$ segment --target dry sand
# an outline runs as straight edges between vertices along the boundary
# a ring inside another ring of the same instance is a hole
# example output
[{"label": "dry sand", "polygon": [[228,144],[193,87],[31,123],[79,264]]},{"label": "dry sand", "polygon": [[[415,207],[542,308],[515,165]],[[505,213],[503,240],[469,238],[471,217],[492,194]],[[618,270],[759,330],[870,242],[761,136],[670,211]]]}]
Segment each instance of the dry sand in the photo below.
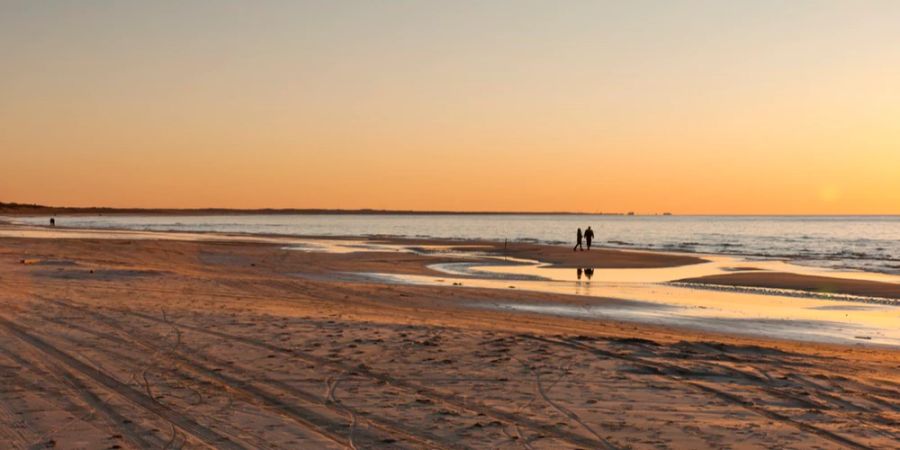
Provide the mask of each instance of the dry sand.
[{"label": "dry sand", "polygon": [[[900,433],[900,355],[896,350],[755,339],[633,324],[464,308],[461,303],[510,299],[539,302],[558,297],[539,293],[380,284],[347,280],[336,274],[347,271],[426,273],[430,257],[396,253],[321,254],[289,251],[264,243],[0,238],[0,442],[4,448],[535,448],[898,448]],[[583,264],[559,254],[556,264]]]}]

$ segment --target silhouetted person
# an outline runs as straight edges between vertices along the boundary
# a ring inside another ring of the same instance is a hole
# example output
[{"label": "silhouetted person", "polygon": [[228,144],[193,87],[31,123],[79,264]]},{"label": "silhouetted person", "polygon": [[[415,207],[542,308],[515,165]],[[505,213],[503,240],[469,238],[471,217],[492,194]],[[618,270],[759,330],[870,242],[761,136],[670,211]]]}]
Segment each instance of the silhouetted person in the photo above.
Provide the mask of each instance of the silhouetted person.
[{"label": "silhouetted person", "polygon": [[592,241],[594,236],[594,232],[592,230],[590,226],[585,230],[584,234],[584,238],[586,242],[587,249],[588,251],[590,250]]},{"label": "silhouetted person", "polygon": [[51,227],[55,226],[55,220],[54,218],[50,218],[50,225]]},{"label": "silhouetted person", "polygon": [[580,268],[577,268],[577,279],[580,280],[581,280],[582,276],[582,268],[578,267]]},{"label": "silhouetted person", "polygon": [[583,236],[582,231],[579,227],[577,230],[576,244],[572,251],[574,251],[580,248],[582,251],[584,250],[582,244]]},{"label": "silhouetted person", "polygon": [[592,268],[585,268],[584,270],[584,274],[589,281],[592,277],[594,273],[594,269]]}]

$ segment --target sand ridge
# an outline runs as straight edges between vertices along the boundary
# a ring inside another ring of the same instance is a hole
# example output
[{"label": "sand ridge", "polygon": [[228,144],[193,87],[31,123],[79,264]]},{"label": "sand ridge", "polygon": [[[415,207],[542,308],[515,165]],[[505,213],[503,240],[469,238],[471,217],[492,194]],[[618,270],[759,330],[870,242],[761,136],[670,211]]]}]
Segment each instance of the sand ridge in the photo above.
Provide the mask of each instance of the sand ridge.
[{"label": "sand ridge", "polygon": [[680,282],[713,285],[738,286],[785,289],[822,293],[847,294],[868,297],[875,297],[895,299],[900,299],[900,284],[863,280],[855,280],[831,277],[777,272],[762,272],[755,271],[747,273],[739,273],[716,275],[679,280]]}]

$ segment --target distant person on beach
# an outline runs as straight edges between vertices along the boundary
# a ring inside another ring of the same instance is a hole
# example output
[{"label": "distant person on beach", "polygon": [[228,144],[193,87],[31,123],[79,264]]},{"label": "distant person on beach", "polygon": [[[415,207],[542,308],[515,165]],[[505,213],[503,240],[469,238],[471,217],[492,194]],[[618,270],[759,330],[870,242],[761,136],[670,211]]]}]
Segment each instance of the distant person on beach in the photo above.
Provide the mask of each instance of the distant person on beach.
[{"label": "distant person on beach", "polygon": [[584,234],[584,238],[586,242],[586,246],[588,251],[590,250],[592,241],[594,236],[594,232],[592,230],[590,226],[585,230]]},{"label": "distant person on beach", "polygon": [[55,220],[54,218],[50,218],[50,225],[51,227],[55,226]]},{"label": "distant person on beach", "polygon": [[583,236],[581,228],[578,228],[577,231],[576,244],[572,251],[574,251],[580,248],[583,252],[584,249],[582,245]]},{"label": "distant person on beach", "polygon": [[594,274],[594,269],[592,268],[585,268],[584,271],[585,277],[586,275],[587,280],[590,280]]}]

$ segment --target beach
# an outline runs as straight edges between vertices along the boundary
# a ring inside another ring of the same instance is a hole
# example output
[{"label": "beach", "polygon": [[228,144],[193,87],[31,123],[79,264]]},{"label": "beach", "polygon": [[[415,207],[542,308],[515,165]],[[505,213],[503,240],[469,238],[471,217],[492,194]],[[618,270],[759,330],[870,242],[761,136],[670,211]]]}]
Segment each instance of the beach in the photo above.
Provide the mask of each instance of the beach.
[{"label": "beach", "polygon": [[[359,273],[447,277],[433,265],[472,262],[444,249],[460,245],[502,255],[503,243],[404,240],[406,246],[429,250],[413,253],[377,248],[395,242],[358,240],[376,247],[357,252],[295,251],[274,238],[168,239],[163,232],[119,236],[55,238],[0,237],[0,372],[4,380],[0,394],[0,438],[11,448],[444,448],[893,448],[900,438],[900,354],[895,347],[868,343],[838,344],[672,326],[489,307],[510,302],[526,305],[603,303],[607,308],[640,308],[627,300],[512,289],[481,288],[460,280],[440,286],[388,282]],[[588,265],[647,269],[696,264],[690,257],[606,249],[570,259],[558,248],[527,244],[504,249],[519,258],[541,258],[561,267]]]},{"label": "beach", "polygon": [[900,2],[613,2],[455,2],[427,1],[129,2],[0,1],[0,266],[0,450],[227,449],[776,450],[900,449],[900,88]]}]

